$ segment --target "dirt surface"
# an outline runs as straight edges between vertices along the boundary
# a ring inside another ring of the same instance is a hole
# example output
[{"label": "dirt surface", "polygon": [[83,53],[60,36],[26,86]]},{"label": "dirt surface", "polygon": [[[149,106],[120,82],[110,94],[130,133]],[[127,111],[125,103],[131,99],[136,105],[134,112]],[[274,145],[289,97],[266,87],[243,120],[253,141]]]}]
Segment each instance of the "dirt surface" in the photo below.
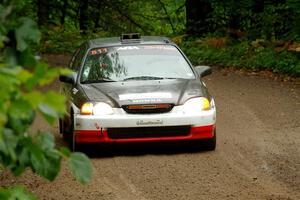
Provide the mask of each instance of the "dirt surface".
[{"label": "dirt surface", "polygon": [[[84,186],[76,182],[70,174],[65,163],[59,177],[51,183],[28,172],[16,179],[7,172],[0,174],[0,185],[6,185],[24,184],[41,199],[69,199],[138,200],[148,200],[187,199],[191,200],[208,199],[291,199],[295,200],[300,199],[300,86],[296,83],[277,81],[255,75],[251,76],[218,69],[215,69],[213,74],[204,80],[215,97],[217,106],[217,148],[215,152],[197,151],[191,151],[185,146],[177,144],[146,145],[97,147],[87,149],[92,161],[94,171],[92,183]],[[35,122],[34,129],[45,129],[55,133],[58,145],[65,145],[58,133],[57,126],[50,127],[40,118]],[[53,56],[48,58],[53,64],[65,65],[67,56]],[[53,88],[58,88],[58,84],[54,84]]]}]

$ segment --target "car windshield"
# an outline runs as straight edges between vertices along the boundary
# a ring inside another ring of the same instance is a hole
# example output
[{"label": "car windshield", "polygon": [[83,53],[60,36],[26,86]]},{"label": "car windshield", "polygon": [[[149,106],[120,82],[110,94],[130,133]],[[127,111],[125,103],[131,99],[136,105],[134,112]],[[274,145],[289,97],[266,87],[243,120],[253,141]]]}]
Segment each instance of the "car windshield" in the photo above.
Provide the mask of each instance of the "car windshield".
[{"label": "car windshield", "polygon": [[138,45],[136,46],[124,46],[92,49],[88,54],[83,69],[81,77],[81,83],[109,82],[120,81],[147,80],[174,79],[196,79],[190,66],[176,47],[171,45]]}]

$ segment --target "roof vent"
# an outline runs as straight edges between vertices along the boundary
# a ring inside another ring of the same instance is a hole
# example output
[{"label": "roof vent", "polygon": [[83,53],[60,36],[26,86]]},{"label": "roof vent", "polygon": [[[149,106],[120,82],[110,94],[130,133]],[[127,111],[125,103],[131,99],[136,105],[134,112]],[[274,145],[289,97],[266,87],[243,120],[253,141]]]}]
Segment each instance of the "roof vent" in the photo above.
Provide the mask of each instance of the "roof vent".
[{"label": "roof vent", "polygon": [[124,43],[139,42],[140,42],[141,38],[140,33],[128,33],[126,34],[122,34],[120,38],[121,42]]},{"label": "roof vent", "polygon": [[167,39],[162,40],[167,44],[169,44],[171,42]]}]

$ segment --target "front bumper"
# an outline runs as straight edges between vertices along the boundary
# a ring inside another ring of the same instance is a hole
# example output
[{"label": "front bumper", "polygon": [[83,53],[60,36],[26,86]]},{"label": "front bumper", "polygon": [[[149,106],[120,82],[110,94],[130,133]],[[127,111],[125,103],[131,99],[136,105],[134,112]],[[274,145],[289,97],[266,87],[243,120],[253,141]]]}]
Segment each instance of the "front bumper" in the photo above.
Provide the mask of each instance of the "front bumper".
[{"label": "front bumper", "polygon": [[[92,142],[105,143],[122,142],[120,143],[129,142],[146,142],[165,141],[188,140],[206,139],[214,137],[214,133],[216,118],[216,113],[215,109],[200,112],[196,114],[186,114],[180,111],[182,110],[181,106],[175,106],[171,112],[162,114],[127,114],[122,108],[116,108],[113,115],[100,116],[86,115],[82,115],[78,114],[74,116],[74,125],[75,141],[78,143],[88,143]],[[155,136],[155,132],[151,137],[125,138],[113,138],[109,137],[108,130],[111,128],[139,128],[142,132],[144,127],[146,129],[149,127],[173,127],[176,126],[190,126],[189,133],[184,135],[170,136],[160,137],[162,136]]]}]

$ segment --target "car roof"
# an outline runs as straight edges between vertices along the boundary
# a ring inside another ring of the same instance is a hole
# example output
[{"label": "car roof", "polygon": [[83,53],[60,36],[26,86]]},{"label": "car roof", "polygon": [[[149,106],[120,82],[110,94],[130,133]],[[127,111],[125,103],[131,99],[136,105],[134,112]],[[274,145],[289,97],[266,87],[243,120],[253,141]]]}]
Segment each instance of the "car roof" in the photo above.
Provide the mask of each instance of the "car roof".
[{"label": "car roof", "polygon": [[120,39],[120,37],[100,38],[94,39],[87,41],[89,48],[94,48],[108,46],[123,46],[138,44],[170,44],[174,45],[174,44],[170,39],[166,37],[152,36],[143,36],[138,40],[128,40],[125,42],[124,40],[123,43]]}]

